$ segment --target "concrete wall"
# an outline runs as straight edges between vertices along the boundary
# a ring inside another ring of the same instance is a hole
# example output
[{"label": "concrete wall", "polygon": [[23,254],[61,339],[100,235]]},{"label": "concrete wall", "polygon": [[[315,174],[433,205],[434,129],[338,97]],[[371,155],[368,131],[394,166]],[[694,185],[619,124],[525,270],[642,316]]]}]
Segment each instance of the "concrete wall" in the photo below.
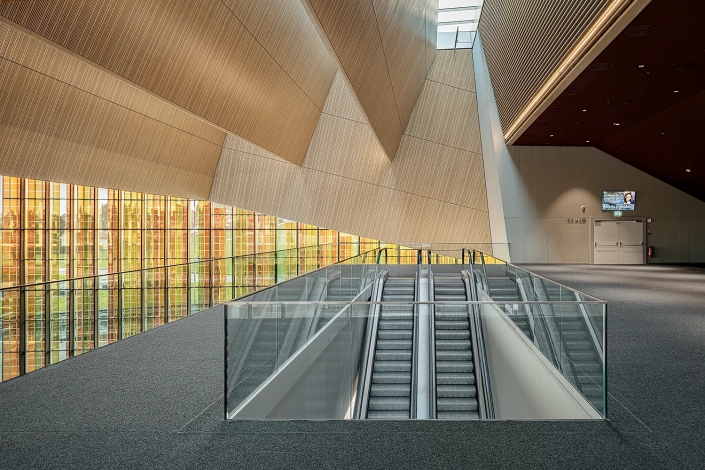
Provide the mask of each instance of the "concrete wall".
[{"label": "concrete wall", "polygon": [[[601,195],[603,190],[633,190],[637,192],[636,211],[623,215],[651,218],[647,225],[647,245],[655,246],[655,257],[648,262],[657,263],[686,262],[705,262],[705,203],[694,198],[646,174],[595,148],[581,147],[518,147],[509,146],[509,157],[499,174],[512,262],[590,263],[590,217],[611,217],[611,213],[601,211]],[[587,218],[587,224],[566,224],[566,218]],[[581,205],[586,207],[585,214],[581,210]]]}]

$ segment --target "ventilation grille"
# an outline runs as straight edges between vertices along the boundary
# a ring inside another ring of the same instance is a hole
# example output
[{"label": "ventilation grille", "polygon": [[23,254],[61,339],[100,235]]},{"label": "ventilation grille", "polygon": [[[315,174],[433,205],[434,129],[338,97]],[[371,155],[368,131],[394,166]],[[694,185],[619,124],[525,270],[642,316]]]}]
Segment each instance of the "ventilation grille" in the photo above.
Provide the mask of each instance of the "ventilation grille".
[{"label": "ventilation grille", "polygon": [[690,62],[683,62],[674,64],[669,67],[672,70],[687,70],[693,68],[697,66],[697,62],[692,62],[688,61]]},{"label": "ventilation grille", "polygon": [[593,71],[605,71],[614,68],[614,64],[613,63],[605,62],[601,62],[599,63],[595,63],[591,64],[588,68],[588,70]]},{"label": "ventilation grille", "polygon": [[655,32],[656,28],[654,25],[644,24],[642,25],[637,25],[630,27],[625,30],[623,34],[628,37],[641,37],[649,35]]}]

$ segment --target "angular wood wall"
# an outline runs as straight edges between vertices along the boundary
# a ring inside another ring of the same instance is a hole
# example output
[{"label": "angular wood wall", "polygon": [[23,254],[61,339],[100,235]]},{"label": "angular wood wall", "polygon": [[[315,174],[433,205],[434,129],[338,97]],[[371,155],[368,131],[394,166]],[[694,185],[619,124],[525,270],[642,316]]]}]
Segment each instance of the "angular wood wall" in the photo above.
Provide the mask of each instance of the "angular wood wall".
[{"label": "angular wood wall", "polygon": [[275,156],[231,135],[227,137],[211,193],[212,200],[342,231],[398,243],[425,242],[491,242],[471,50],[457,51],[439,51],[414,110],[394,161],[390,162],[375,135],[346,80],[339,76],[335,80],[303,165],[299,167],[278,160]]},{"label": "angular wood wall", "polygon": [[318,121],[322,106],[336,71],[335,65],[304,8],[299,0],[198,0],[132,0],[114,1],[86,0],[44,1],[38,0],[16,1],[0,0],[0,16],[63,48],[228,131],[250,141],[291,162],[301,164]]},{"label": "angular wood wall", "polygon": [[303,0],[307,5],[311,15],[336,58],[342,71],[352,87],[373,129],[390,160],[394,158],[431,65],[436,52],[436,30],[439,0]]},{"label": "angular wood wall", "polygon": [[23,177],[202,199],[208,197],[225,136],[224,132],[166,102],[4,23],[0,23],[0,174]]}]

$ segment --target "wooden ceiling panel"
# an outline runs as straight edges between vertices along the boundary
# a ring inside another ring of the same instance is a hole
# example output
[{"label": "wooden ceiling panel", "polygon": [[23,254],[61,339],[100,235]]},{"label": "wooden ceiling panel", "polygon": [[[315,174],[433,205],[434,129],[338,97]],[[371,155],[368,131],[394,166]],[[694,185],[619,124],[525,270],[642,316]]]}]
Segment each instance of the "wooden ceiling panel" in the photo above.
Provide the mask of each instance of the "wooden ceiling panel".
[{"label": "wooden ceiling panel", "polygon": [[428,45],[435,42],[436,30],[428,27],[429,20],[435,21],[435,16],[429,14],[429,5],[435,5],[437,11],[438,0],[352,0],[343,2],[335,0],[302,0],[306,3],[325,40],[329,43],[342,70],[353,89],[366,115],[389,158],[393,159],[422,88],[430,62],[428,55],[436,53]]},{"label": "wooden ceiling panel", "polygon": [[426,78],[426,0],[373,0],[377,22],[380,32],[388,69],[394,91],[397,108],[403,129],[407,126],[417,100]]},{"label": "wooden ceiling panel", "polygon": [[228,8],[276,61],[318,107],[322,109],[337,69],[335,62],[330,55],[300,0],[264,0],[256,1],[222,0]]},{"label": "wooden ceiling panel", "polygon": [[148,117],[5,59],[0,59],[0,173],[31,178],[198,198],[207,198],[219,157],[221,147]]},{"label": "wooden ceiling panel", "polygon": [[[327,52],[302,25],[313,28],[295,8],[294,2],[263,2],[252,0],[237,3],[255,5],[247,18],[255,34],[265,35],[267,31],[259,22],[264,18],[273,23],[289,21],[294,23],[275,24],[274,30],[282,32],[261,43],[223,2],[216,0],[189,1],[185,0],[129,0],[105,3],[94,0],[74,0],[59,2],[29,0],[24,2],[0,1],[1,16],[157,95],[294,163],[302,162],[320,114],[321,100],[333,78]],[[300,43],[293,49],[280,44],[293,38],[286,33],[302,27]]]},{"label": "wooden ceiling panel", "polygon": [[523,0],[485,0],[479,25],[479,30],[491,78],[502,127],[506,133],[532,99],[606,7],[610,4],[612,0],[546,0],[539,2],[527,2]]},{"label": "wooden ceiling panel", "polygon": [[0,174],[195,198],[207,198],[225,133],[200,119],[124,81],[13,27],[0,23],[0,145]]}]

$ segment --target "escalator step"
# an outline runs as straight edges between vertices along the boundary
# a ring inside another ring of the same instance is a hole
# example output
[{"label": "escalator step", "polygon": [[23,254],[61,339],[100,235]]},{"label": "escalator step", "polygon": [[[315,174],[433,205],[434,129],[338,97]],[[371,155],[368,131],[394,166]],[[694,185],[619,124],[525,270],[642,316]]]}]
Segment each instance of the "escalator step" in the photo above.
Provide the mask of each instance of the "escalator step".
[{"label": "escalator step", "polygon": [[393,410],[389,411],[378,411],[370,410],[367,414],[367,419],[409,419],[409,411],[397,411]]},{"label": "escalator step", "polygon": [[435,320],[435,326],[436,330],[469,330],[469,321],[443,321]]},{"label": "escalator step", "polygon": [[592,343],[589,341],[578,341],[573,340],[569,341],[566,341],[566,346],[569,351],[593,351]]},{"label": "escalator step", "polygon": [[437,411],[478,411],[478,404],[476,399],[472,398],[437,398]]},{"label": "escalator step", "polygon": [[444,373],[436,372],[436,381],[437,385],[448,385],[452,384],[465,385],[470,385],[475,383],[475,378],[474,374],[470,373]]},{"label": "escalator step", "polygon": [[390,384],[382,383],[374,383],[374,376],[370,391],[370,397],[410,397],[410,384],[400,384],[394,383]]},{"label": "escalator step", "polygon": [[383,329],[378,330],[378,340],[411,340],[413,335],[412,330],[399,330]]},{"label": "escalator step", "polygon": [[462,302],[466,301],[465,295],[460,296],[456,295],[440,295],[436,294],[434,297],[434,301],[442,302],[443,301]]},{"label": "escalator step", "polygon": [[470,332],[467,330],[436,330],[435,334],[437,340],[470,340]]},{"label": "escalator step", "polygon": [[[413,304],[394,304],[390,305],[386,304],[382,304],[380,311],[383,312],[413,312],[414,306]],[[387,300],[383,300],[383,302]]]},{"label": "escalator step", "polygon": [[457,350],[436,350],[436,360],[440,362],[441,361],[472,361],[472,351],[470,350],[461,351]]},{"label": "escalator step", "polygon": [[379,329],[392,330],[411,330],[413,327],[413,322],[411,321],[401,320],[397,321],[387,320],[384,321],[380,320],[379,325]]},{"label": "escalator step", "polygon": [[455,312],[467,314],[468,310],[468,306],[464,305],[436,305],[435,310],[437,314],[441,312],[447,313],[451,313]]},{"label": "escalator step", "polygon": [[409,384],[411,380],[411,376],[410,372],[379,372],[375,371],[373,375],[373,382],[381,384]]},{"label": "escalator step", "polygon": [[435,316],[437,321],[449,321],[462,322],[468,320],[468,315],[467,311],[463,313],[456,313],[436,312]]},{"label": "escalator step", "polygon": [[437,351],[454,351],[461,350],[459,351],[471,350],[471,344],[470,340],[442,340],[436,339],[436,347]]},{"label": "escalator step", "polygon": [[376,349],[379,350],[411,350],[412,346],[412,341],[408,340],[379,340],[378,338]]},{"label": "escalator step", "polygon": [[373,411],[391,411],[395,410],[400,411],[407,411],[407,416],[410,408],[410,397],[370,397],[368,406],[368,410]]},{"label": "escalator step", "polygon": [[437,419],[479,419],[479,414],[476,412],[451,411],[450,411],[437,411]]},{"label": "escalator step", "polygon": [[411,362],[401,361],[374,361],[373,366],[373,372],[402,372],[411,373]]},{"label": "escalator step", "polygon": [[466,373],[470,374],[474,372],[474,366],[472,362],[449,361],[445,362],[436,362],[436,371],[438,374],[443,373]]},{"label": "escalator step", "polygon": [[413,311],[408,312],[398,311],[391,311],[383,310],[380,315],[380,320],[413,320],[414,315]]},{"label": "escalator step", "polygon": [[375,353],[375,361],[411,361],[412,352],[409,350],[380,350],[378,349]]},{"label": "escalator step", "polygon": [[472,398],[476,397],[477,390],[474,385],[463,385],[451,384],[447,385],[446,384],[442,385],[437,385],[437,398]]}]

